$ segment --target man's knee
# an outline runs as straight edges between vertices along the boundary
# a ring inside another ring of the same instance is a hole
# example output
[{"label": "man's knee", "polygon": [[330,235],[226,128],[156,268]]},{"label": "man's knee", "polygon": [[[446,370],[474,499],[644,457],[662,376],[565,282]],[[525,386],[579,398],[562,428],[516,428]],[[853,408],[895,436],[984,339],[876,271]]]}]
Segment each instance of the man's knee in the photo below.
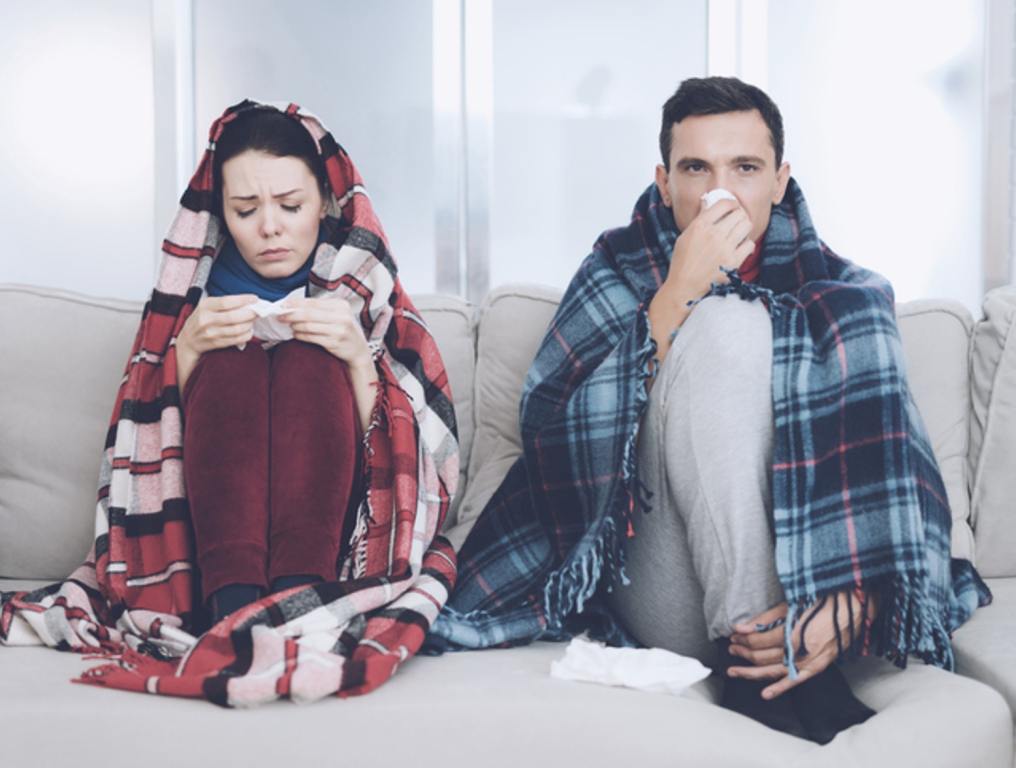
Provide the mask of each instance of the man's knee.
[{"label": "man's knee", "polygon": [[708,297],[697,304],[680,329],[668,357],[682,358],[683,366],[700,373],[712,372],[718,375],[761,376],[768,378],[772,359],[772,336],[770,315],[760,301],[748,301],[734,295],[720,297]]}]

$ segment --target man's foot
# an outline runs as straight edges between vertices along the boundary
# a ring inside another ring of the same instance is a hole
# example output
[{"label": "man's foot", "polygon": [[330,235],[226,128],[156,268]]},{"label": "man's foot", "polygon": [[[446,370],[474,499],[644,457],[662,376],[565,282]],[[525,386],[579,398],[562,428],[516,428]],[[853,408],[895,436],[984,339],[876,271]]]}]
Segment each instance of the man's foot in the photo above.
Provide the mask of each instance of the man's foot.
[{"label": "man's foot", "polygon": [[719,662],[717,670],[723,678],[724,686],[720,706],[739,713],[776,730],[801,738],[809,738],[800,718],[787,694],[768,701],[762,698],[761,693],[771,681],[757,681],[727,677],[727,671],[730,666],[749,666],[744,660],[729,654],[729,639],[723,638],[717,641]]},{"label": "man's foot", "polygon": [[855,697],[839,667],[834,663],[819,674],[787,692],[782,698],[789,698],[794,710],[807,733],[807,738],[820,744],[825,744],[832,740],[837,733],[865,721],[876,713]]}]

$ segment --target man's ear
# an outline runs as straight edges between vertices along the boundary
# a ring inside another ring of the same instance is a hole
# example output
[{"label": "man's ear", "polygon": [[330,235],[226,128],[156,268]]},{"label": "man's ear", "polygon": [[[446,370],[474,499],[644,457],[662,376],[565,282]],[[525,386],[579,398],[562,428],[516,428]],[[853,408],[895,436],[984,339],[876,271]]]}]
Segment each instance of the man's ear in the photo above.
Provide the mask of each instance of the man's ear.
[{"label": "man's ear", "polygon": [[664,203],[668,207],[672,207],[672,203],[667,188],[668,174],[666,168],[661,164],[657,164],[655,171],[655,181],[660,195]]},{"label": "man's ear", "polygon": [[783,162],[777,172],[772,201],[772,205],[778,205],[783,199],[791,173],[791,167],[789,162]]}]

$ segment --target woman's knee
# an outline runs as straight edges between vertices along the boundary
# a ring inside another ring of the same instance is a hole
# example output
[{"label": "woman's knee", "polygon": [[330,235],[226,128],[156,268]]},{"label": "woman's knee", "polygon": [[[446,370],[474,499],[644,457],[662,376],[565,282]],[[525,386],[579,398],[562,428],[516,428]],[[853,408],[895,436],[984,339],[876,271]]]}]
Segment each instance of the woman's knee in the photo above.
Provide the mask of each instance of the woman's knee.
[{"label": "woman's knee", "polygon": [[224,391],[238,393],[246,392],[251,393],[258,391],[257,382],[262,381],[267,383],[268,367],[267,353],[256,343],[248,343],[243,350],[231,347],[207,351],[201,354],[195,367],[186,383],[182,398],[185,406],[193,398],[196,391],[212,391],[219,395]]}]

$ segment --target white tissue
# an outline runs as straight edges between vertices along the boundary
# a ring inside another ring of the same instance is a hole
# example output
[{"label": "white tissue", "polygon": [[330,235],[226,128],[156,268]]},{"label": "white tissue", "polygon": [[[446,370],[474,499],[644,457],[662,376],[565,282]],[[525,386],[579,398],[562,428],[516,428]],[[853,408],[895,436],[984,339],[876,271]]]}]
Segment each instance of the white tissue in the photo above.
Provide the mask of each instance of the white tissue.
[{"label": "white tissue", "polygon": [[710,670],[694,658],[683,656],[660,648],[644,649],[607,647],[582,638],[574,638],[568,646],[564,658],[551,662],[551,676],[561,679],[625,687],[652,692],[659,692],[678,695],[695,683],[710,675]]},{"label": "white tissue", "polygon": [[709,208],[720,200],[727,199],[736,201],[737,199],[732,193],[725,189],[721,188],[716,188],[702,195],[701,198],[705,209]]},{"label": "white tissue", "polygon": [[263,341],[278,342],[293,339],[292,329],[290,325],[278,319],[280,315],[291,310],[282,306],[283,302],[294,297],[301,297],[305,295],[305,289],[301,286],[282,299],[272,302],[262,299],[249,306],[257,315],[253,328],[254,337]]}]

